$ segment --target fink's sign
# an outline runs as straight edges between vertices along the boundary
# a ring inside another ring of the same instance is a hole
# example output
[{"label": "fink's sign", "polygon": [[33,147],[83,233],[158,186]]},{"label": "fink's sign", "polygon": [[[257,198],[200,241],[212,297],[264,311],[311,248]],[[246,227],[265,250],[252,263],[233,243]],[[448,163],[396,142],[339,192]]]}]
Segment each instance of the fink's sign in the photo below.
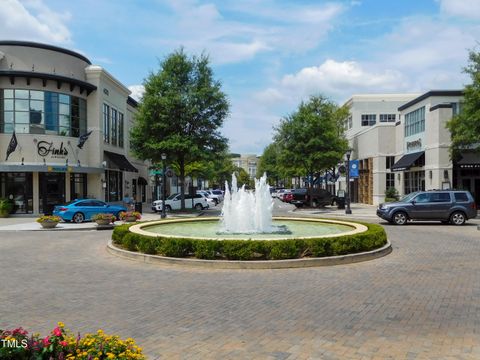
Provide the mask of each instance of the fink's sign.
[{"label": "fink's sign", "polygon": [[55,147],[52,142],[43,141],[39,141],[37,145],[37,152],[39,156],[45,157],[50,155],[53,158],[64,158],[68,155],[68,151],[64,146],[63,142],[62,141],[59,147]]}]

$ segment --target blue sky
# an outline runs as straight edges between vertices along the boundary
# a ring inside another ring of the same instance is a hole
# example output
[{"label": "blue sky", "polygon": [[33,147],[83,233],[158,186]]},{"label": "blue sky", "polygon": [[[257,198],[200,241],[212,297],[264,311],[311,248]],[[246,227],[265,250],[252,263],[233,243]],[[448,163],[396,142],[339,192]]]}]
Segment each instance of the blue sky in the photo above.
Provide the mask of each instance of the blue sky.
[{"label": "blue sky", "polygon": [[300,101],[314,94],[322,94],[341,104],[354,94],[420,92],[435,89],[459,89],[469,80],[461,70],[467,63],[468,48],[479,51],[480,31],[480,0],[406,0],[398,1],[364,0],[309,1],[305,0],[232,0],[215,1],[185,0],[81,0],[75,1],[53,0],[3,0],[0,15],[0,39],[39,41],[68,48],[86,55],[93,63],[103,67],[131,89],[135,98],[141,96],[142,82],[149,72],[158,70],[158,61],[182,45],[189,54],[199,54],[203,51],[209,55],[216,78],[221,81],[231,103],[231,113],[221,130],[229,139],[232,152],[261,154],[264,147],[271,142],[272,129],[282,117],[294,111]]}]

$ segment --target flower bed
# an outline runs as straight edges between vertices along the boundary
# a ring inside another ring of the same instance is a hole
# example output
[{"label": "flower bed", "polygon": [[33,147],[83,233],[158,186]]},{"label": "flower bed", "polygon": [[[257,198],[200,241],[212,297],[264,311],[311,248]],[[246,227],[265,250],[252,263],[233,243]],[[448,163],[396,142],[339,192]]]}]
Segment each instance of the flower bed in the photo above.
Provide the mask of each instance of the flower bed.
[{"label": "flower bed", "polygon": [[55,222],[57,223],[61,221],[62,220],[59,216],[51,215],[53,216],[47,215],[43,215],[36,219],[36,222],[40,223],[49,222]]},{"label": "flower bed", "polygon": [[103,224],[106,225],[112,223],[116,221],[116,217],[112,214],[102,213],[101,213],[94,215],[91,219],[99,224]]},{"label": "flower bed", "polygon": [[126,212],[122,212],[120,215],[120,219],[127,222],[133,222],[141,219],[141,215],[139,212],[133,211],[130,211]]},{"label": "flower bed", "polygon": [[15,360],[30,360],[45,359],[66,360],[70,359],[85,360],[96,359],[100,360],[107,359],[116,359],[125,360],[136,359],[141,360],[146,358],[142,353],[142,349],[135,344],[134,340],[130,338],[123,340],[118,337],[105,334],[102,330],[98,330],[96,334],[87,334],[83,337],[74,335],[64,328],[64,324],[59,322],[57,327],[51,331],[49,335],[42,337],[38,334],[29,335],[22,327],[12,330],[0,330],[0,359]]},{"label": "flower bed", "polygon": [[175,237],[152,237],[135,233],[129,231],[130,224],[121,225],[115,228],[112,235],[113,243],[130,251],[137,251],[142,253],[172,257],[192,257],[213,260],[277,260],[310,257],[321,257],[341,255],[365,252],[379,248],[387,243],[387,236],[382,226],[376,224],[360,223],[366,226],[368,230],[357,234],[305,239],[273,240],[209,240]]}]

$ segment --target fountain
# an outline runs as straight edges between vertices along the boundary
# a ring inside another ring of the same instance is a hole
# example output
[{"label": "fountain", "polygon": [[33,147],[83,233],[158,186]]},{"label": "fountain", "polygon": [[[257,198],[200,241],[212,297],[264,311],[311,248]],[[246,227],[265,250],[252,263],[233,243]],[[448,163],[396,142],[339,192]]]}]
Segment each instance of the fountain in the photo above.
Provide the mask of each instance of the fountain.
[{"label": "fountain", "polygon": [[221,218],[221,229],[220,234],[236,234],[273,233],[277,233],[285,228],[272,225],[272,216],[273,202],[270,193],[266,173],[259,179],[255,179],[255,193],[245,190],[245,185],[238,189],[236,176],[232,173],[231,193],[227,181],[225,183],[225,197]]}]

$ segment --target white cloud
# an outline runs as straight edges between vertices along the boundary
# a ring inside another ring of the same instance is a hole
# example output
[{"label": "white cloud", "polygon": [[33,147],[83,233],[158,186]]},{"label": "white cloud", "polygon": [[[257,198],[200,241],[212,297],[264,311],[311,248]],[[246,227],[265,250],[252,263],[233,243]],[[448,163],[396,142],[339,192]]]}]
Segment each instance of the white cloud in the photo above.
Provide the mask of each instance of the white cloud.
[{"label": "white cloud", "polygon": [[130,85],[132,86],[128,86],[128,88],[131,92],[131,95],[129,95],[137,101],[140,101],[143,96],[145,89],[143,85]]},{"label": "white cloud", "polygon": [[0,18],[0,38],[14,40],[25,40],[61,44],[67,44],[71,43],[71,34],[66,24],[70,18],[70,13],[61,13],[53,11],[40,0],[27,0],[23,1],[17,0],[3,0],[1,5]]},{"label": "white cloud", "polygon": [[451,16],[455,16],[462,17],[470,19],[480,19],[480,1],[476,0],[440,0],[440,4],[441,12],[447,15]]},{"label": "white cloud", "polygon": [[307,98],[311,95],[322,94],[330,98],[338,101],[342,101],[355,93],[374,92],[372,93],[389,92],[394,92],[401,88],[403,89],[407,87],[406,80],[400,72],[388,69],[372,71],[364,68],[362,65],[354,61],[347,61],[339,62],[332,59],[328,59],[319,66],[305,67],[296,73],[285,75],[278,83],[276,88],[269,88],[256,95],[267,104],[279,104],[287,102],[293,105],[298,103],[301,100]]},{"label": "white cloud", "polygon": [[241,2],[235,1],[228,1],[222,2],[220,7],[212,3],[203,3],[193,0],[180,2],[171,0],[169,4],[173,13],[169,20],[171,29],[167,33],[162,32],[161,36],[145,40],[149,45],[153,43],[172,47],[185,46],[189,51],[200,52],[204,50],[210,55],[213,63],[218,64],[241,62],[252,59],[259,54],[267,52],[298,53],[317,47],[331,29],[334,21],[346,9],[342,4],[330,3],[318,6],[299,5],[283,7],[272,1],[245,0]]}]

